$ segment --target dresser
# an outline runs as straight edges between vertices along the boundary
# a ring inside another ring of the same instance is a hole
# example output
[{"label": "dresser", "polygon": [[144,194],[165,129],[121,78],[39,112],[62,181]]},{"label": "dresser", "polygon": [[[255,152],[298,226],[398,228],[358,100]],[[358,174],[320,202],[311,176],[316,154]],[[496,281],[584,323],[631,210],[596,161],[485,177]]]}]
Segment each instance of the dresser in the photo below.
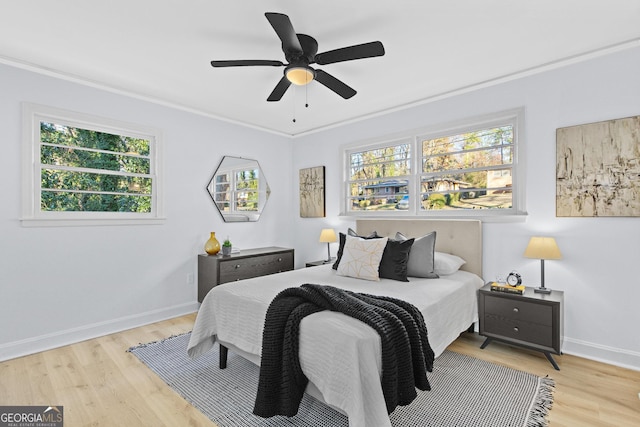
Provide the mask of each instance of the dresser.
[{"label": "dresser", "polygon": [[294,249],[277,247],[266,247],[262,248],[247,249],[228,256],[199,254],[198,259],[198,301],[202,302],[207,293],[214,287],[220,284],[291,270],[294,268]]},{"label": "dresser", "polygon": [[487,337],[481,347],[483,349],[493,340],[504,342],[543,352],[555,369],[560,370],[550,353],[561,354],[561,349],[563,337],[563,313],[564,293],[560,291],[553,291],[549,294],[534,293],[534,288],[526,287],[524,294],[520,295],[491,291],[489,283],[479,290],[478,298],[479,310],[479,334]]}]

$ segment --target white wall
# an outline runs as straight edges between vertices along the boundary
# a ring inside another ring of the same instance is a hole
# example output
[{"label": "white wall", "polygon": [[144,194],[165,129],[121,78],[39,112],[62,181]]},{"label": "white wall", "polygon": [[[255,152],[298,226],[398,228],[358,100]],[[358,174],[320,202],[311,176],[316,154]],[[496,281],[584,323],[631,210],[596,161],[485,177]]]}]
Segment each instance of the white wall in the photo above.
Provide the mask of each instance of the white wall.
[{"label": "white wall", "polygon": [[[288,216],[281,213],[291,211],[291,139],[285,138],[112,93],[0,64],[0,121],[2,154],[0,158],[0,174],[3,190],[0,205],[0,360],[197,310],[196,285],[187,283],[188,274],[196,276],[197,254],[201,252],[211,230],[223,239],[228,235],[239,248],[277,245],[290,247],[292,239]],[[151,226],[59,227],[25,228],[20,225],[20,206],[21,105],[23,101],[36,103],[159,128],[164,138],[166,224]],[[258,159],[273,192],[260,221],[255,223],[224,223],[205,190],[206,185],[224,154]]]},{"label": "white wall", "polygon": [[[556,128],[640,114],[640,48],[635,48],[467,93],[296,139],[293,149],[293,184],[296,189],[298,168],[326,165],[327,217],[318,219],[295,218],[295,245],[299,262],[326,258],[326,245],[316,242],[321,228],[331,226],[341,230],[354,225],[352,218],[338,217],[343,170],[340,154],[341,145],[417,128],[436,125],[519,107],[525,107],[524,154],[522,160],[526,169],[526,205],[528,215],[525,222],[484,224],[484,274],[486,280],[515,269],[530,283],[539,284],[540,262],[522,256],[530,235],[554,235],[564,256],[562,261],[546,261],[546,283],[548,287],[565,291],[565,352],[640,369],[640,334],[636,331],[640,321],[640,282],[636,267],[640,259],[640,218],[555,218],[555,132]],[[338,247],[334,244],[332,250],[333,255]],[[298,210],[296,198],[293,208]]]},{"label": "white wall", "polygon": [[[484,223],[484,278],[516,269],[531,283],[539,278],[539,262],[521,257],[530,235],[542,233],[555,235],[565,259],[547,262],[547,286],[565,291],[565,351],[640,369],[639,299],[640,290],[634,267],[640,256],[640,218],[555,218],[555,130],[560,127],[640,114],[640,48],[636,48],[341,127],[292,140],[0,64],[0,116],[2,152],[0,170],[4,189],[0,210],[0,360],[196,310],[196,284],[187,284],[187,275],[196,272],[196,258],[211,230],[231,237],[235,244],[243,248],[276,245],[296,248],[296,266],[326,257],[326,246],[317,242],[321,227],[331,226],[341,230],[353,225],[353,219],[338,216],[342,178],[340,145],[416,128],[450,122],[512,108],[526,107],[525,160],[528,219],[521,223]],[[166,224],[155,226],[47,228],[23,228],[20,224],[20,102],[32,102],[161,128],[164,135]],[[258,159],[273,191],[262,218],[257,223],[224,224],[205,191],[205,187],[223,154]],[[326,165],[327,218],[299,219],[298,169]]]}]

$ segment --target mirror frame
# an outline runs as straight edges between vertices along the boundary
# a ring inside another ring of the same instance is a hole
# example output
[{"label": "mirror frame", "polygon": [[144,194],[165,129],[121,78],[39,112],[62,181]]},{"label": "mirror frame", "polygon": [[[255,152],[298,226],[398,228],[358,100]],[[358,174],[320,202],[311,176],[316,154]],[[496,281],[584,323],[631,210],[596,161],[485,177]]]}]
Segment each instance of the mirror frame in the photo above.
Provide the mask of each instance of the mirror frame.
[{"label": "mirror frame", "polygon": [[[270,195],[270,188],[262,170],[257,160],[231,156],[223,156],[206,188],[206,190],[218,211],[225,222],[255,222],[259,220]],[[242,178],[238,175],[255,170],[255,175],[247,178]],[[244,202],[238,202],[238,195],[243,195]],[[215,186],[223,187],[225,191],[216,191]],[[245,189],[237,187],[242,184],[246,185]],[[250,205],[255,203],[255,209],[251,209]],[[220,206],[227,204],[227,209]]]}]

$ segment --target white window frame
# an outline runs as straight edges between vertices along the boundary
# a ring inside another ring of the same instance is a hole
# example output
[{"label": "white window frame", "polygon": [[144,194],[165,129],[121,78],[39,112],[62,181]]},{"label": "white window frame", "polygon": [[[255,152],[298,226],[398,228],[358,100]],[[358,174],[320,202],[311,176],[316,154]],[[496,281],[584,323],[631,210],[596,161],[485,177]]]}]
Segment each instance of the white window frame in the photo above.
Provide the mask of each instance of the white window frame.
[{"label": "white window frame", "polygon": [[[392,218],[409,217],[432,218],[470,218],[486,220],[498,219],[507,220],[521,218],[526,215],[525,201],[524,162],[519,162],[524,152],[524,108],[519,108],[426,128],[416,129],[392,136],[349,144],[342,146],[341,151],[343,170],[343,182],[341,198],[341,215],[352,217],[377,217]],[[422,153],[421,141],[475,131],[481,129],[497,127],[511,124],[513,128],[513,143],[512,186],[513,196],[511,208],[497,209],[460,210],[454,212],[450,210],[421,210],[419,204]],[[407,210],[386,211],[364,210],[353,211],[349,209],[350,167],[350,157],[352,153],[394,145],[399,141],[411,139],[411,175],[402,179],[408,179],[409,206]]]},{"label": "white window frame", "polygon": [[[349,146],[342,150],[344,154],[343,160],[344,168],[344,181],[341,210],[347,214],[345,215],[358,216],[361,212],[367,216],[371,216],[372,211],[360,211],[350,212],[348,208],[351,181],[349,181],[350,171],[350,156],[355,153],[362,151],[367,151],[394,146],[397,146],[405,144],[410,146],[410,167],[412,172],[408,175],[403,175],[387,178],[388,181],[399,180],[407,181],[407,187],[410,194],[415,184],[415,148],[413,140],[405,135],[389,137],[381,140],[371,141],[368,143]],[[398,212],[394,217],[406,215],[406,212]]]},{"label": "white window frame", "polygon": [[[243,167],[234,167],[227,169],[216,171],[207,189],[212,198],[213,202],[217,205],[215,195],[222,194],[230,196],[228,201],[229,205],[229,211],[220,210],[220,206],[216,206],[221,213],[232,214],[255,214],[260,212],[260,206],[263,206],[265,202],[262,198],[260,188],[253,190],[238,189],[238,183],[240,182],[237,177],[238,173],[242,172],[255,171],[257,176],[258,184],[261,178],[259,166],[249,168],[245,166]],[[239,194],[243,192],[251,192],[249,191],[255,192],[258,197],[258,207],[254,210],[246,210],[238,209]],[[224,174],[230,177],[228,182],[225,182],[229,187],[228,191],[220,192],[215,191],[216,184],[215,181],[215,177],[221,174]],[[252,159],[250,162],[254,162]]]},{"label": "white window frame", "polygon": [[[160,224],[164,222],[162,155],[162,133],[157,129],[52,107],[23,102],[22,109],[23,132],[22,139],[22,225],[27,227],[36,226],[128,225]],[[150,174],[152,181],[151,212],[146,213],[124,212],[85,212],[41,211],[41,200],[40,125],[42,121],[135,138],[146,139],[150,144],[149,156],[150,164]]]}]

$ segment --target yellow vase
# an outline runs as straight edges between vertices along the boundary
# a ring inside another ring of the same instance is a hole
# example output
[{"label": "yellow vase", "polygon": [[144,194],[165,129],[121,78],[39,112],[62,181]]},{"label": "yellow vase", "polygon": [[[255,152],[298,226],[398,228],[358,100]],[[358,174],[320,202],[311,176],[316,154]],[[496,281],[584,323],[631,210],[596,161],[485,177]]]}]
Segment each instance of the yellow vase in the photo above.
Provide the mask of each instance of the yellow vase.
[{"label": "yellow vase", "polygon": [[204,248],[206,253],[209,255],[216,255],[220,250],[220,244],[216,238],[215,233],[216,232],[210,232],[210,237],[205,244]]}]

